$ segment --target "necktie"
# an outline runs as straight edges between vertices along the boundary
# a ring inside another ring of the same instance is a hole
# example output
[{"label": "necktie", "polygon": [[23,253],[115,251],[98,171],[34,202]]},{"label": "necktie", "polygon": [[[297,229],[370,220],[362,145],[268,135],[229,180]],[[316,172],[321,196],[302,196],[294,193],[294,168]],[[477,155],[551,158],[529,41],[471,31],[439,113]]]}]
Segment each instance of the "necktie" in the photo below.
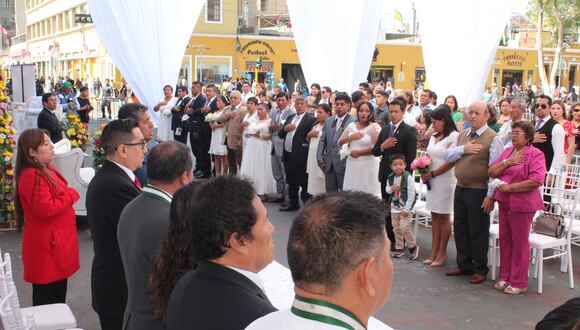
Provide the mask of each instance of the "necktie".
[{"label": "necktie", "polygon": [[540,129],[542,122],[541,118],[540,120],[539,118],[536,122],[535,129],[535,131],[538,131]]},{"label": "necktie", "polygon": [[338,131],[341,127],[342,122],[341,118],[337,118],[336,121],[336,131]]},{"label": "necktie", "polygon": [[396,130],[396,126],[392,124],[391,124],[389,128],[389,132],[388,137],[391,138],[394,136]]},{"label": "necktie", "polygon": [[469,135],[470,138],[472,139],[476,137],[477,136],[477,132],[472,131]]},{"label": "necktie", "polygon": [[139,179],[136,177],[135,176],[134,182],[136,186],[140,189],[142,189],[142,186]]}]

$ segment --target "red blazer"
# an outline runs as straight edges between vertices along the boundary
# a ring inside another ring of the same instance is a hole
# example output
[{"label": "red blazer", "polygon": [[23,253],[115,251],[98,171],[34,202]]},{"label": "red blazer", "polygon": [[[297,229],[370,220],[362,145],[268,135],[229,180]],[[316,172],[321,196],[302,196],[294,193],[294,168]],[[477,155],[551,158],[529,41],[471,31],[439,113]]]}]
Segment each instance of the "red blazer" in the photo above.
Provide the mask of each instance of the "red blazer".
[{"label": "red blazer", "polygon": [[18,194],[24,214],[24,225],[22,241],[22,257],[24,268],[24,281],[36,284],[45,284],[65,279],[69,277],[79,269],[79,257],[76,220],[73,205],[80,197],[76,190],[70,187],[65,179],[55,168],[51,166],[53,178],[56,184],[56,190],[52,185],[36,168],[27,168],[23,170],[18,181]]}]

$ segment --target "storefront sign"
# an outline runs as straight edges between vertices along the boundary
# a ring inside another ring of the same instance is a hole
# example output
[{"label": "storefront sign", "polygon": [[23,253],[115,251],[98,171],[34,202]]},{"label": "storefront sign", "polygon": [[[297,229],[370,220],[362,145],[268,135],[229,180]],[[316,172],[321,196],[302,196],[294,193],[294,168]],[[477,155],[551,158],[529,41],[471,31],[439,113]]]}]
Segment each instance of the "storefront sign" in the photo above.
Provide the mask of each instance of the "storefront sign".
[{"label": "storefront sign", "polygon": [[241,48],[240,52],[245,55],[266,57],[271,55],[275,55],[275,52],[272,46],[267,41],[261,40],[252,40],[246,44]]},{"label": "storefront sign", "polygon": [[[260,70],[258,71],[263,72],[273,72],[273,62],[262,62],[262,66]],[[254,61],[247,61],[246,63],[246,67],[245,71],[250,72],[254,72],[256,68],[256,62]]]},{"label": "storefront sign", "polygon": [[526,59],[524,56],[516,54],[511,54],[509,55],[505,55],[503,58],[503,62],[508,66],[517,67],[521,67],[523,66]]}]

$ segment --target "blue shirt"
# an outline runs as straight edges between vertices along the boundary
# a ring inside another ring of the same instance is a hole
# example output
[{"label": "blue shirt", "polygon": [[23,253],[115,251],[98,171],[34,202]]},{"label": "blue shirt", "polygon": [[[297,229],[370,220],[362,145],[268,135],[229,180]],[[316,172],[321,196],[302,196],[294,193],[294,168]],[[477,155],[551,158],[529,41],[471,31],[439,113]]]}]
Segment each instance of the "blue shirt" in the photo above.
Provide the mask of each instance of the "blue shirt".
[{"label": "blue shirt", "polygon": [[[66,95],[63,94],[65,93],[57,93],[56,96],[59,101],[60,105],[65,105],[69,103],[69,102],[73,102],[76,106],[76,110],[80,109],[80,105],[77,99],[73,90],[71,89],[70,93]],[[67,112],[64,106],[63,107],[63,112]]]}]

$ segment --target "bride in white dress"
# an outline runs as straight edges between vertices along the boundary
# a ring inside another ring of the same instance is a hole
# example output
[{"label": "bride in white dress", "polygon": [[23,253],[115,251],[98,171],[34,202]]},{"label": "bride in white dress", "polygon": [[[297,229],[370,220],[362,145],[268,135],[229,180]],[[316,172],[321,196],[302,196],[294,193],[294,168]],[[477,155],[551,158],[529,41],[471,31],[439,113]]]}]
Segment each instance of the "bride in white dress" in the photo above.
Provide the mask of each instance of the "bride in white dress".
[{"label": "bride in white dress", "polygon": [[257,195],[262,197],[268,194],[277,193],[276,184],[273,176],[271,162],[271,152],[272,148],[270,130],[269,106],[266,102],[258,105],[257,114],[257,118],[249,123],[246,134],[248,138],[246,148],[243,149],[243,159],[240,170],[240,175],[250,180],[255,188]]},{"label": "bride in white dress", "polygon": [[450,108],[444,104],[438,107],[431,115],[432,127],[435,133],[431,137],[427,149],[427,154],[431,159],[430,172],[422,174],[423,181],[429,181],[432,189],[426,191],[426,208],[431,212],[432,220],[432,247],[430,255],[423,263],[435,267],[439,267],[445,264],[447,253],[447,245],[451,232],[451,215],[453,212],[453,204],[456,181],[454,173],[453,164],[445,163],[444,158],[449,148],[456,142],[458,135],[457,129],[452,117]]},{"label": "bride in white dress", "polygon": [[357,109],[357,121],[348,125],[340,138],[339,143],[344,150],[346,144],[349,150],[347,159],[343,186],[343,190],[353,190],[366,192],[381,198],[380,183],[378,179],[379,164],[380,162],[378,158],[372,155],[372,148],[376,142],[381,129],[380,125],[374,122],[373,107],[368,101],[360,104]]},{"label": "bride in white dress", "polygon": [[243,119],[241,124],[244,129],[242,135],[242,152],[246,148],[248,137],[246,137],[250,123],[257,120],[257,99],[251,96],[246,102],[246,106],[247,110],[248,110]]},{"label": "bride in white dress", "polygon": [[317,152],[321,131],[327,118],[332,115],[332,108],[327,104],[319,104],[316,111],[317,118],[318,122],[308,134],[307,138],[309,141],[309,146],[307,162],[308,184],[308,193],[314,196],[326,193],[325,180],[325,174],[318,165],[317,158]]},{"label": "bride in white dress", "polygon": [[154,108],[154,112],[159,112],[158,139],[162,141],[169,141],[173,140],[173,133],[171,130],[172,113],[171,110],[176,104],[177,98],[173,97],[173,89],[171,85],[167,85],[163,87],[164,97]]},{"label": "bride in white dress", "polygon": [[[214,163],[215,175],[227,174],[228,170],[227,148],[223,143],[225,136],[225,125],[221,124],[216,121],[209,123],[212,130],[209,154],[214,155]],[[227,99],[223,96],[218,96],[216,103],[217,110],[215,113],[216,118],[219,118],[223,113],[228,105]]]}]

